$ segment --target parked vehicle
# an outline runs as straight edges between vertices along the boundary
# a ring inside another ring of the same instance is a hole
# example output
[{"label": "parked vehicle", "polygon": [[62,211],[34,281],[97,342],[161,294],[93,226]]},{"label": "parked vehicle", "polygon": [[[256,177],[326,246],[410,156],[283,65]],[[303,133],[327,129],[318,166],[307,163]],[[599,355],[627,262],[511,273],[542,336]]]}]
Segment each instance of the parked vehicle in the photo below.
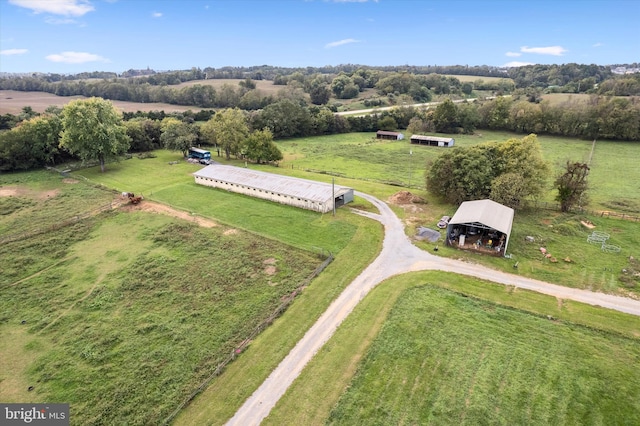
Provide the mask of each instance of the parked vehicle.
[{"label": "parked vehicle", "polygon": [[191,147],[188,152],[188,156],[189,158],[193,158],[199,160],[210,160],[211,156],[210,151],[205,150],[193,147]]},{"label": "parked vehicle", "polygon": [[443,216],[437,224],[437,227],[443,229],[447,227],[451,218],[448,216]]}]

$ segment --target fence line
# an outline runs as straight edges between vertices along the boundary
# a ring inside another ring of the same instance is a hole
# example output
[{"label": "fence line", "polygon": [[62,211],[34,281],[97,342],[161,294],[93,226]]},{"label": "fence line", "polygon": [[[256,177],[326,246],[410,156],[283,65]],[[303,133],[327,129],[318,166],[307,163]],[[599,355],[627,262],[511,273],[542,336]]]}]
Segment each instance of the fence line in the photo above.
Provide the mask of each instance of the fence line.
[{"label": "fence line", "polygon": [[[640,216],[624,213],[620,213],[609,211],[603,211],[591,210],[583,208],[575,208],[570,210],[571,213],[587,214],[593,216],[608,217],[639,222],[640,220]],[[555,203],[544,202],[536,201],[533,207],[548,210],[559,211],[561,210],[559,204]]]},{"label": "fence line", "polygon": [[371,182],[401,187],[420,189],[425,190],[427,188],[423,185],[418,185],[411,183],[404,182],[400,180],[393,180],[369,178],[353,176],[338,172],[326,170],[321,170],[303,167],[292,164],[280,163],[279,167],[290,168],[293,170],[299,170],[312,173],[322,174],[349,179]]},{"label": "fence line", "polygon": [[[281,166],[295,170],[299,170],[312,173],[323,174],[344,178],[371,182],[403,187],[425,190],[427,188],[423,185],[409,185],[400,181],[394,181],[379,179],[350,176],[343,173],[331,171],[306,168],[290,164],[290,166],[285,163],[281,163]],[[582,208],[576,208],[569,210],[573,213],[587,214],[592,216],[609,217],[633,221],[640,222],[640,216],[631,214],[608,211],[599,211]],[[537,208],[556,211],[561,211],[559,203],[552,203],[536,201],[533,205]],[[596,141],[594,139],[594,146]]]},{"label": "fence line", "polygon": [[328,257],[290,294],[286,297],[282,303],[272,312],[270,316],[261,322],[231,353],[221,361],[210,375],[190,394],[188,398],[181,403],[163,422],[163,425],[168,425],[178,414],[183,409],[200,393],[208,386],[213,379],[221,374],[229,363],[236,359],[237,356],[244,351],[251,341],[259,334],[270,325],[286,310],[300,292],[333,261],[334,258],[331,252],[328,252]]}]

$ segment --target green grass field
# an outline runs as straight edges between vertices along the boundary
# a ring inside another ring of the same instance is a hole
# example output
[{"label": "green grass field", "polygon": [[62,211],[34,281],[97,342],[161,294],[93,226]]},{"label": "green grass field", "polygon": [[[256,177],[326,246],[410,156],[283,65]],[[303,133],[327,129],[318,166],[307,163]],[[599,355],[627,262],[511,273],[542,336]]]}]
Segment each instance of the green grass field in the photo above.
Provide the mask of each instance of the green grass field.
[{"label": "green grass field", "polygon": [[[442,148],[411,145],[408,140],[409,134],[401,141],[376,140],[373,133],[350,133],[337,135],[279,141],[278,145],[284,154],[283,168],[301,168],[319,170],[357,179],[373,179],[381,181],[398,183],[404,186],[425,187],[424,173],[428,162],[436,159],[442,152]],[[627,204],[638,199],[632,195],[639,193],[640,170],[635,163],[640,151],[640,144],[629,142],[597,141],[591,160],[590,190],[591,208],[599,210],[616,210],[611,206],[621,202]],[[548,191],[542,200],[549,201],[554,200],[553,180],[567,161],[589,161],[592,149],[592,142],[569,138],[553,137],[541,135],[538,139],[541,145],[544,157],[550,164],[552,171],[548,179]],[[524,136],[506,132],[482,131],[473,135],[454,135],[456,146],[464,147],[491,141],[503,141]],[[635,203],[635,207],[640,213],[640,204]]]},{"label": "green grass field", "polygon": [[[200,228],[193,224],[163,215],[140,212],[110,212],[95,216],[67,227],[2,245],[0,249],[0,342],[0,400],[7,402],[42,401],[71,403],[72,424],[159,424],[207,378],[223,359],[227,358],[291,293],[301,286],[321,261],[316,254],[238,230],[230,233],[228,227]],[[19,183],[25,202],[0,216],[0,224],[11,223],[15,232],[31,209],[44,210],[50,205],[49,220],[63,220],[68,213],[56,204],[66,204],[71,211],[82,206],[91,207],[89,201],[100,202],[102,196],[113,197],[113,193],[82,183],[66,184],[57,175],[42,173],[26,178],[28,174],[2,176],[1,182]],[[42,188],[58,191],[42,199]]]},{"label": "green grass field", "polygon": [[[0,246],[0,401],[74,401],[75,410],[82,411],[81,423],[141,423],[142,410],[152,408],[153,419],[160,421],[210,374],[221,354],[228,354],[247,333],[320,261],[314,254],[331,250],[336,260],[297,297],[291,307],[256,339],[176,420],[176,424],[223,424],[281,360],[332,301],[375,256],[383,239],[381,225],[339,208],[336,216],[323,215],[196,185],[191,174],[201,167],[182,162],[180,152],[156,151],[157,158],[126,160],[108,165],[106,174],[95,167],[72,173],[81,183],[63,183],[61,177],[46,171],[0,175],[0,190],[22,190],[16,196],[0,197],[0,235],[46,226],[108,203],[121,191],[129,191],[222,224],[218,228],[202,229],[188,223],[156,214],[115,212],[99,215],[62,229]],[[383,284],[364,300],[294,385],[264,424],[323,424],[352,377],[403,290],[426,282],[486,301],[477,303],[497,311],[500,304],[531,312],[534,318],[550,316],[562,320],[555,325],[580,330],[591,328],[618,351],[614,339],[640,338],[637,318],[460,277],[426,272],[394,278],[391,285]],[[638,267],[628,257],[638,258],[638,223],[586,215],[564,215],[551,210],[517,213],[510,244],[513,260],[480,256],[441,247],[438,254],[486,264],[496,268],[570,286],[611,292],[638,291],[638,281],[620,274]],[[378,142],[371,133],[278,141],[286,160],[277,167],[248,165],[267,171],[329,182],[335,177],[336,182],[384,199],[405,188],[377,182],[412,183],[411,191],[427,200],[415,210],[391,206],[408,224],[409,235],[420,224],[432,227],[442,214],[452,214],[455,207],[444,204],[416,186],[423,185],[423,166],[442,151],[436,148],[410,146],[407,142]],[[632,159],[637,157],[638,144],[614,144],[597,142],[592,162],[594,208],[636,212],[638,172]],[[566,159],[589,158],[592,142],[540,137],[545,157],[559,167]],[[620,254],[606,254],[585,241],[589,231],[579,221],[589,219],[622,248]],[[483,132],[479,135],[455,137],[459,146],[520,136],[496,132]],[[541,244],[561,261],[553,264],[540,257]],[[275,258],[278,275],[265,275],[265,260]],[[122,411],[112,412],[104,395],[124,404]],[[369,204],[356,197],[355,207],[370,209]],[[527,235],[536,237],[536,244],[524,243]],[[193,265],[208,265],[206,274]],[[530,319],[530,314],[506,309]],[[569,372],[571,381],[583,377]],[[527,332],[536,339],[536,327]],[[234,229],[233,239],[224,232]],[[382,292],[394,287],[396,294]],[[430,244],[417,244],[430,251]]]},{"label": "green grass field", "polygon": [[559,321],[554,321],[465,296],[438,287],[427,286],[406,290],[392,309],[388,318],[359,367],[347,390],[332,410],[327,423],[355,425],[422,424],[634,424],[640,422],[640,406],[635,396],[640,390],[640,372],[635,366],[640,353],[638,341]]}]

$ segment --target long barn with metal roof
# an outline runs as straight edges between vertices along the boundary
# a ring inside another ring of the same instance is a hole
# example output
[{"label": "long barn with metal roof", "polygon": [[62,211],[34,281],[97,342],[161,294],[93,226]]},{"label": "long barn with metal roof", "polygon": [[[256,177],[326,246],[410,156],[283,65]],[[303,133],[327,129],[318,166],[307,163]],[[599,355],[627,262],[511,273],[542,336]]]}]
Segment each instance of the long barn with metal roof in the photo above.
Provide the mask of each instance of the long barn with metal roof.
[{"label": "long barn with metal roof", "polygon": [[193,174],[197,184],[223,189],[238,193],[310,210],[326,213],[340,206],[353,201],[355,191],[351,188],[320,182],[275,174],[239,167],[215,164],[208,166]]}]

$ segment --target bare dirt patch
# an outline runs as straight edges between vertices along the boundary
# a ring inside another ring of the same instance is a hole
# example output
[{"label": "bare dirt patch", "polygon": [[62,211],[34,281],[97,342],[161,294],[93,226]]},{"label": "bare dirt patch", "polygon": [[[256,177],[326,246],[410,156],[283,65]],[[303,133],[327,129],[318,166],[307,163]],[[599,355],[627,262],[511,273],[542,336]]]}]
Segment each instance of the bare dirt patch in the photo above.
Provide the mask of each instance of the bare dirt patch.
[{"label": "bare dirt patch", "polygon": [[0,197],[8,197],[21,195],[18,188],[14,187],[1,187],[0,190]]},{"label": "bare dirt patch", "polygon": [[265,274],[270,276],[274,275],[277,271],[276,264],[277,260],[274,258],[271,258],[264,260],[263,263],[265,266],[264,272]]},{"label": "bare dirt patch", "polygon": [[186,212],[158,203],[151,201],[143,201],[137,205],[131,204],[127,204],[121,207],[121,210],[126,212],[135,211],[142,211],[154,213],[163,214],[192,222],[204,227],[209,228],[218,226],[218,224],[212,220],[197,216],[192,215]]},{"label": "bare dirt patch", "polygon": [[4,197],[23,196],[32,198],[40,200],[44,200],[48,198],[55,197],[60,191],[59,189],[55,189],[44,191],[35,191],[25,187],[15,186],[6,186],[4,187],[0,187],[0,197]]},{"label": "bare dirt patch", "polygon": [[231,228],[233,229],[229,229],[223,232],[224,235],[233,235],[238,234],[238,231],[239,230]]},{"label": "bare dirt patch", "polygon": [[424,222],[423,214],[425,211],[426,200],[407,191],[400,191],[388,198],[389,203],[397,205],[403,209],[407,215],[404,222],[409,226],[414,226],[423,222]]},{"label": "bare dirt patch", "polygon": [[422,198],[415,195],[408,191],[401,191],[389,197],[389,202],[397,205],[416,204],[424,204],[427,202]]},{"label": "bare dirt patch", "polygon": [[66,178],[62,180],[63,183],[70,184],[74,184],[79,183],[79,181],[75,179],[70,178]]}]

